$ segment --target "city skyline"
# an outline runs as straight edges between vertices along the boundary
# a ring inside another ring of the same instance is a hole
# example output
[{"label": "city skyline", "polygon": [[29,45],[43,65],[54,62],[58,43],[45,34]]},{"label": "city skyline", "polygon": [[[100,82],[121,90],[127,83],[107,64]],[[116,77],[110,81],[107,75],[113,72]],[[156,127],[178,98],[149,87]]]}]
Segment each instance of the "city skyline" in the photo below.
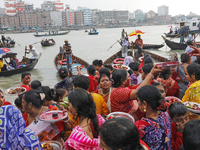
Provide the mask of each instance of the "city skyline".
[{"label": "city skyline", "polygon": [[[164,2],[159,0],[141,0],[137,2],[135,2],[132,0],[122,0],[124,1],[118,0],[72,0],[68,0],[66,3],[65,0],[59,0],[65,4],[63,5],[69,4],[71,8],[72,9],[76,10],[78,6],[85,7],[92,9],[109,10],[115,10],[113,9],[120,10],[127,10],[131,12],[133,12],[138,9],[140,9],[145,13],[146,13],[151,10],[157,13],[158,11],[158,6],[160,6],[165,5],[169,7],[169,15],[175,16],[176,15],[182,14],[187,15],[191,12],[197,14],[199,14],[198,7],[198,5],[195,5],[189,8],[187,7],[188,5],[188,3],[184,3],[184,2],[179,0],[177,1],[169,0]],[[26,4],[27,3],[31,4],[33,3],[35,8],[40,8],[42,3],[45,1],[39,0],[24,0]],[[4,8],[4,1],[2,0],[0,2],[0,7],[3,8]],[[193,0],[193,4],[197,3],[197,0]],[[55,0],[50,0],[53,1]],[[136,5],[134,4],[137,3]]]}]

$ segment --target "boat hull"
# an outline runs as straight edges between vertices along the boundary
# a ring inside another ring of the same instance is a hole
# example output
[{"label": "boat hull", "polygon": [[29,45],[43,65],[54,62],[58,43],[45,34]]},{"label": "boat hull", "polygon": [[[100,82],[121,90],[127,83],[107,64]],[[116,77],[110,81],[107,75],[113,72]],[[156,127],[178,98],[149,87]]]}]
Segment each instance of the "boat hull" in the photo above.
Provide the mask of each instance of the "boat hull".
[{"label": "boat hull", "polygon": [[55,43],[43,42],[41,42],[41,45],[45,47],[47,46],[51,46],[56,44]]},{"label": "boat hull", "polygon": [[89,32],[88,35],[98,35],[99,32],[95,33],[93,33]]},{"label": "boat hull", "polygon": [[28,66],[22,67],[21,67],[17,69],[6,71],[2,71],[0,72],[0,76],[11,76],[12,75],[21,73],[25,71],[29,71],[33,69],[38,62],[41,56],[41,53],[40,53],[38,58],[33,62],[32,63],[27,65]]}]

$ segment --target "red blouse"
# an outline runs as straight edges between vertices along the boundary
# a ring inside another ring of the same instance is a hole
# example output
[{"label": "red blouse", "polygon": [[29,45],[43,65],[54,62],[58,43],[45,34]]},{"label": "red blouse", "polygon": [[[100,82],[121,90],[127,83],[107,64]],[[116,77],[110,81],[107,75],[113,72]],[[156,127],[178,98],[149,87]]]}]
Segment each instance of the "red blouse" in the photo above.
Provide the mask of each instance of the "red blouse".
[{"label": "red blouse", "polygon": [[173,87],[169,89],[168,90],[166,96],[172,96],[179,97],[179,87],[178,83],[174,80],[175,82]]},{"label": "red blouse", "polygon": [[95,91],[97,86],[98,85],[96,80],[94,76],[88,76],[88,77],[90,81],[90,85],[88,91],[91,92]]},{"label": "red blouse", "polygon": [[177,132],[177,129],[175,123],[171,122],[172,134],[172,149],[175,150],[179,150],[181,145],[183,144],[182,139],[183,135],[181,134],[183,133]]}]

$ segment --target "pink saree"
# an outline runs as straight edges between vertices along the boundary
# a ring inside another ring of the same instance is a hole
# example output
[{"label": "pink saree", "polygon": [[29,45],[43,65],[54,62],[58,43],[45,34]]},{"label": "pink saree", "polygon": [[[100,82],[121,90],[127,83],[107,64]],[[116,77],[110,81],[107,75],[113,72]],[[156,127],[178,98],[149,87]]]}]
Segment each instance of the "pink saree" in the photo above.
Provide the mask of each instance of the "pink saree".
[{"label": "pink saree", "polygon": [[[65,146],[65,150],[101,150],[103,149],[99,148],[100,140],[100,136],[97,137],[99,138],[95,138],[91,139],[79,125],[75,127],[74,127],[71,133],[71,134],[68,139],[65,143],[64,146]],[[101,126],[101,124],[103,124],[105,120],[101,116],[97,114],[99,126]]]}]

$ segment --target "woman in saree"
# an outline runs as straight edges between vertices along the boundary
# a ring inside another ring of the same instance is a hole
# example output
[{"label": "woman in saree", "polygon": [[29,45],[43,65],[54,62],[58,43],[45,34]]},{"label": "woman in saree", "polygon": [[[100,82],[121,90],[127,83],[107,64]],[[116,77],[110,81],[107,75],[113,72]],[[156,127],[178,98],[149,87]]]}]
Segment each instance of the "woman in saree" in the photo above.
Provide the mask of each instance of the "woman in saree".
[{"label": "woman in saree", "polygon": [[11,105],[6,105],[8,106],[2,106],[0,109],[0,118],[1,122],[0,135],[0,148],[1,150],[22,149],[38,150],[42,149],[41,143],[40,142],[38,138],[35,134],[31,129],[25,129],[25,123],[20,111],[16,107]]},{"label": "woman in saree", "polygon": [[186,54],[188,53],[184,53],[182,54],[181,55],[181,62],[182,62],[180,66],[179,64],[179,66],[175,68],[175,72],[172,75],[172,79],[176,80],[179,86],[179,99],[183,99],[182,98],[184,95],[186,90],[187,90],[189,82],[187,79],[186,74],[187,66],[191,64],[191,60],[189,55]]},{"label": "woman in saree", "polygon": [[141,140],[145,142],[150,148],[152,150],[172,150],[172,146],[171,127],[171,123],[169,115],[166,111],[166,105],[162,105],[164,102],[163,98],[158,88],[152,85],[147,85],[139,89],[138,94],[138,104],[139,108],[142,113],[145,113],[145,117],[144,117],[140,120],[135,122],[135,124],[139,131]]},{"label": "woman in saree", "polygon": [[91,150],[99,150],[102,148],[99,148],[100,141],[99,128],[104,121],[103,117],[100,117],[102,116],[96,114],[96,107],[92,97],[87,91],[81,88],[78,88],[69,93],[68,97],[69,101],[69,111],[73,116],[75,121],[79,122],[79,124],[73,128],[71,134],[68,139],[65,143],[65,150],[74,150],[78,149]]},{"label": "woman in saree", "polygon": [[51,107],[43,106],[43,104],[45,100],[45,95],[42,91],[36,90],[31,90],[29,91],[24,93],[23,97],[22,98],[22,107],[25,111],[25,113],[23,115],[26,125],[26,127],[32,129],[36,134],[39,138],[42,143],[42,141],[51,140],[57,140],[61,142],[63,141],[60,136],[60,132],[63,131],[64,127],[64,124],[62,120],[54,123],[50,123],[42,121],[39,120],[37,116],[45,112],[53,110],[59,110],[55,107]]},{"label": "woman in saree", "polygon": [[27,91],[31,90],[31,84],[30,86],[31,78],[31,74],[28,72],[23,72],[21,76],[21,80],[20,87],[24,87],[26,90]]}]

